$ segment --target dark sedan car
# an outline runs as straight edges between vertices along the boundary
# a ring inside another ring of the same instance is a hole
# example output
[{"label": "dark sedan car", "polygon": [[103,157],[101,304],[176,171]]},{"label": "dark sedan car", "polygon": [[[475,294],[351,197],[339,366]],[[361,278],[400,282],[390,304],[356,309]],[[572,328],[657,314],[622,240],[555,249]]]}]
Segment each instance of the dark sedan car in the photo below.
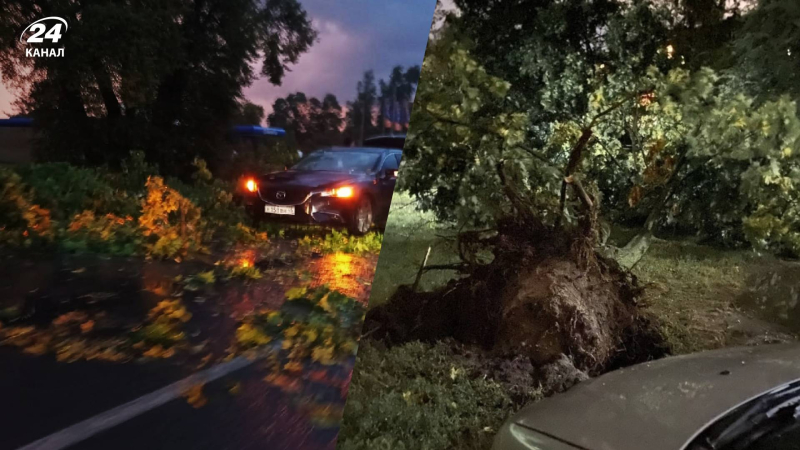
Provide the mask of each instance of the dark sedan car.
[{"label": "dark sedan car", "polygon": [[403,150],[407,135],[381,135],[368,138],[363,141],[364,145],[369,147],[390,148]]},{"label": "dark sedan car", "polygon": [[386,148],[342,147],[318,150],[301,159],[298,163],[284,171],[272,173],[246,180],[246,204],[256,218],[294,222],[346,226],[353,234],[365,234],[373,224],[382,227],[387,218],[402,153],[400,150]]}]

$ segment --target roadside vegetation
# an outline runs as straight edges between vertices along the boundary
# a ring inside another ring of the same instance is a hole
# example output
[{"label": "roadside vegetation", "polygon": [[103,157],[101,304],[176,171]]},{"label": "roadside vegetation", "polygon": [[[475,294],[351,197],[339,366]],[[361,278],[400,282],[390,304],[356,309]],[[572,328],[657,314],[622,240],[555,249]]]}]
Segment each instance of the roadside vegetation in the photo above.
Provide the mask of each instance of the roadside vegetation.
[{"label": "roadside vegetation", "polygon": [[227,183],[213,177],[202,160],[196,160],[192,183],[159,175],[158,169],[145,163],[142,153],[135,153],[125,163],[122,171],[116,172],[101,168],[78,167],[65,163],[41,163],[17,167],[0,167],[0,224],[0,244],[9,250],[42,251],[58,250],[75,253],[95,253],[125,256],[138,255],[161,259],[180,259],[196,257],[236,245],[263,245],[272,238],[295,240],[299,252],[333,253],[338,252],[359,254],[378,253],[383,236],[374,232],[363,237],[349,236],[346,232],[309,227],[287,227],[271,224],[256,228],[235,199],[236,182]]},{"label": "roadside vegetation", "polygon": [[[779,77],[762,73],[765,67],[796,67],[799,54],[786,36],[797,37],[797,28],[786,24],[800,13],[793,1],[773,0],[746,6],[726,3],[724,14],[702,2],[592,2],[580,0],[499,7],[474,0],[455,0],[458,15],[438,10],[444,24],[429,41],[398,186],[404,192],[393,205],[364,329],[365,364],[357,363],[339,445],[364,449],[389,438],[392,448],[489,448],[492,436],[476,437],[481,428],[447,405],[465,405],[491,429],[527,401],[568,389],[576,382],[619,368],[654,359],[729,346],[797,341],[799,310],[795,282],[798,273],[797,214],[800,125],[797,90],[788,71]],[[417,397],[443,428],[436,437],[407,431],[418,409],[404,408],[400,399]],[[473,384],[466,390],[451,390],[447,370],[476,374],[476,380],[505,386],[490,396]],[[523,387],[540,393],[509,404],[504,396]],[[770,22],[779,23],[784,34],[771,32]],[[478,372],[469,361],[487,361]],[[393,380],[376,393],[381,379]]]},{"label": "roadside vegetation", "polygon": [[31,250],[56,248],[73,252],[95,252],[119,255],[145,255],[157,258],[175,259],[208,252],[214,241],[227,243],[265,241],[267,236],[251,228],[243,211],[233,202],[233,187],[212,178],[202,160],[195,161],[194,182],[190,184],[161,177],[155,167],[145,164],[142,153],[133,153],[121,172],[112,172],[106,169],[77,167],[64,163],[43,163],[20,167],[0,169],[0,182],[3,190],[0,199],[0,217],[4,226],[2,230],[2,243],[7,246]]},{"label": "roadside vegetation", "polygon": [[[416,448],[415,442],[431,443],[429,448],[488,449],[495,432],[505,419],[526,404],[542,397],[542,387],[532,378],[533,366],[500,360],[478,366],[479,350],[467,357],[449,342],[422,343],[418,341],[388,347],[367,335],[360,346],[347,405],[340,440],[346,449],[365,449],[388,444],[392,448]],[[795,341],[800,331],[800,316],[791,301],[792,277],[800,274],[800,264],[745,249],[728,249],[698,244],[695,239],[672,237],[657,240],[633,271],[645,288],[642,300],[646,305],[646,311],[655,318],[673,354],[684,354],[730,346]],[[434,227],[430,214],[418,210],[408,194],[396,193],[368,307],[374,308],[387,303],[399,284],[412,285],[428,247],[432,248],[429,264],[447,265],[458,261],[458,255],[451,241],[438,236],[451,236],[455,230]],[[419,291],[433,291],[444,286],[457,274],[452,270],[436,270],[424,273],[419,286]],[[635,229],[616,228],[609,240],[624,243],[637,233]],[[780,294],[790,302],[782,308],[759,301],[763,296]],[[437,425],[432,428],[411,425],[422,417]],[[783,274],[774,284],[770,283],[775,272]],[[521,395],[511,395],[521,388],[530,389]]]},{"label": "roadside vegetation", "polygon": [[[215,339],[231,339],[231,348],[264,345],[276,340],[282,331],[316,337],[316,341],[283,340],[284,350],[292,350],[295,360],[304,358],[323,363],[338,361],[354,352],[361,319],[353,299],[362,283],[367,283],[383,238],[377,231],[358,238],[336,230],[304,226],[254,225],[235,198],[236,186],[213,177],[202,160],[195,160],[191,182],[161,175],[156,167],[145,163],[143,154],[134,152],[118,171],[76,166],[66,163],[42,163],[13,167],[0,167],[0,261],[9,280],[22,276],[33,283],[22,292],[0,300],[0,345],[13,346],[31,355],[51,355],[64,362],[96,359],[123,363],[141,358],[197,361],[197,355],[209,342],[195,337],[209,319],[207,308],[223,308],[226,302],[253,300],[253,306],[282,304],[287,298],[296,305],[304,302],[306,290],[319,305],[308,313],[310,322],[300,330],[303,320],[280,312],[277,321],[285,325],[266,329],[244,322],[234,336],[219,336]],[[56,282],[52,270],[53,265],[65,265],[68,278]],[[27,273],[17,265],[25,263],[43,268]],[[39,295],[42,290],[55,290],[55,297],[69,300],[56,302],[53,295]],[[331,283],[347,292],[329,291],[325,284]],[[349,328],[337,321],[348,316]],[[347,284],[338,279],[350,276]],[[213,358],[222,357],[218,348]],[[7,285],[16,293],[14,282]],[[202,350],[210,358],[211,350]],[[103,266],[115,268],[104,272]]]}]

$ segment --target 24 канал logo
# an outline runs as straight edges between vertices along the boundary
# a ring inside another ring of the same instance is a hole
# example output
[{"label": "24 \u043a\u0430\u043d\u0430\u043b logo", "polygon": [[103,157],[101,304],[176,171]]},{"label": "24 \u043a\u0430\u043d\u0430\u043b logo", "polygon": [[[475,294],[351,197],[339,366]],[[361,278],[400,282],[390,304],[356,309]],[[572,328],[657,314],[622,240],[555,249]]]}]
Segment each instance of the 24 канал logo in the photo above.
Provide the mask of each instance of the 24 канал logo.
[{"label": "24 \u043a\u0430\u043d\u0430\u043b logo", "polygon": [[28,57],[64,57],[64,48],[42,47],[31,47],[31,44],[57,44],[69,27],[66,20],[60,17],[54,16],[39,19],[27,26],[20,36],[19,41],[29,44],[25,51]]}]

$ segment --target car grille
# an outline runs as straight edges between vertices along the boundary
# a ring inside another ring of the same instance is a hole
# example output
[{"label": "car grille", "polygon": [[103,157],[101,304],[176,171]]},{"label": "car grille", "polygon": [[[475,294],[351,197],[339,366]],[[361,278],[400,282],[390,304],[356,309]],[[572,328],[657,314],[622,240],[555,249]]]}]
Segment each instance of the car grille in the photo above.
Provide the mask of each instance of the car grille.
[{"label": "car grille", "polygon": [[263,189],[259,189],[259,193],[262,199],[267,202],[279,205],[296,205],[301,203],[305,200],[309,193],[309,191],[305,188],[268,187],[264,187]]}]

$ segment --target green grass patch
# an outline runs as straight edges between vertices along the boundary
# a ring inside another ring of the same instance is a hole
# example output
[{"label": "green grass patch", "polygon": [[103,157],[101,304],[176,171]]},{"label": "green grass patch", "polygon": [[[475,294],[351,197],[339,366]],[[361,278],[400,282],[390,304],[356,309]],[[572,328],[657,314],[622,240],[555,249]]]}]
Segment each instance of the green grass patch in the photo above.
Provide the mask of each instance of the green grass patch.
[{"label": "green grass patch", "polygon": [[[454,243],[441,237],[453,233],[449,228],[438,225],[433,215],[419,211],[414,200],[406,193],[396,192],[393,198],[380,256],[371,292],[370,308],[386,302],[399,284],[413,284],[417,271],[427,252],[428,247],[432,247],[428,262],[429,265],[453,264],[459,261]],[[421,279],[420,288],[424,290],[434,289],[443,285],[456,274],[452,271],[437,271],[426,272]]]},{"label": "green grass patch", "polygon": [[663,332],[674,352],[680,354],[690,353],[738,344],[730,330],[730,318],[745,315],[739,308],[738,301],[748,290],[747,281],[753,271],[780,264],[775,258],[758,255],[752,251],[724,250],[682,241],[659,241],[654,243],[640,263],[634,268],[634,272],[645,286],[645,299],[649,311],[660,320]]},{"label": "green grass patch", "polygon": [[522,405],[514,402],[501,384],[473,373],[466,362],[444,344],[430,345],[419,343],[411,343],[385,350],[377,347],[369,341],[363,341],[360,347],[346,406],[337,448],[344,450],[363,450],[379,448],[441,450],[457,449],[466,450],[489,449],[494,435],[505,419]]}]

